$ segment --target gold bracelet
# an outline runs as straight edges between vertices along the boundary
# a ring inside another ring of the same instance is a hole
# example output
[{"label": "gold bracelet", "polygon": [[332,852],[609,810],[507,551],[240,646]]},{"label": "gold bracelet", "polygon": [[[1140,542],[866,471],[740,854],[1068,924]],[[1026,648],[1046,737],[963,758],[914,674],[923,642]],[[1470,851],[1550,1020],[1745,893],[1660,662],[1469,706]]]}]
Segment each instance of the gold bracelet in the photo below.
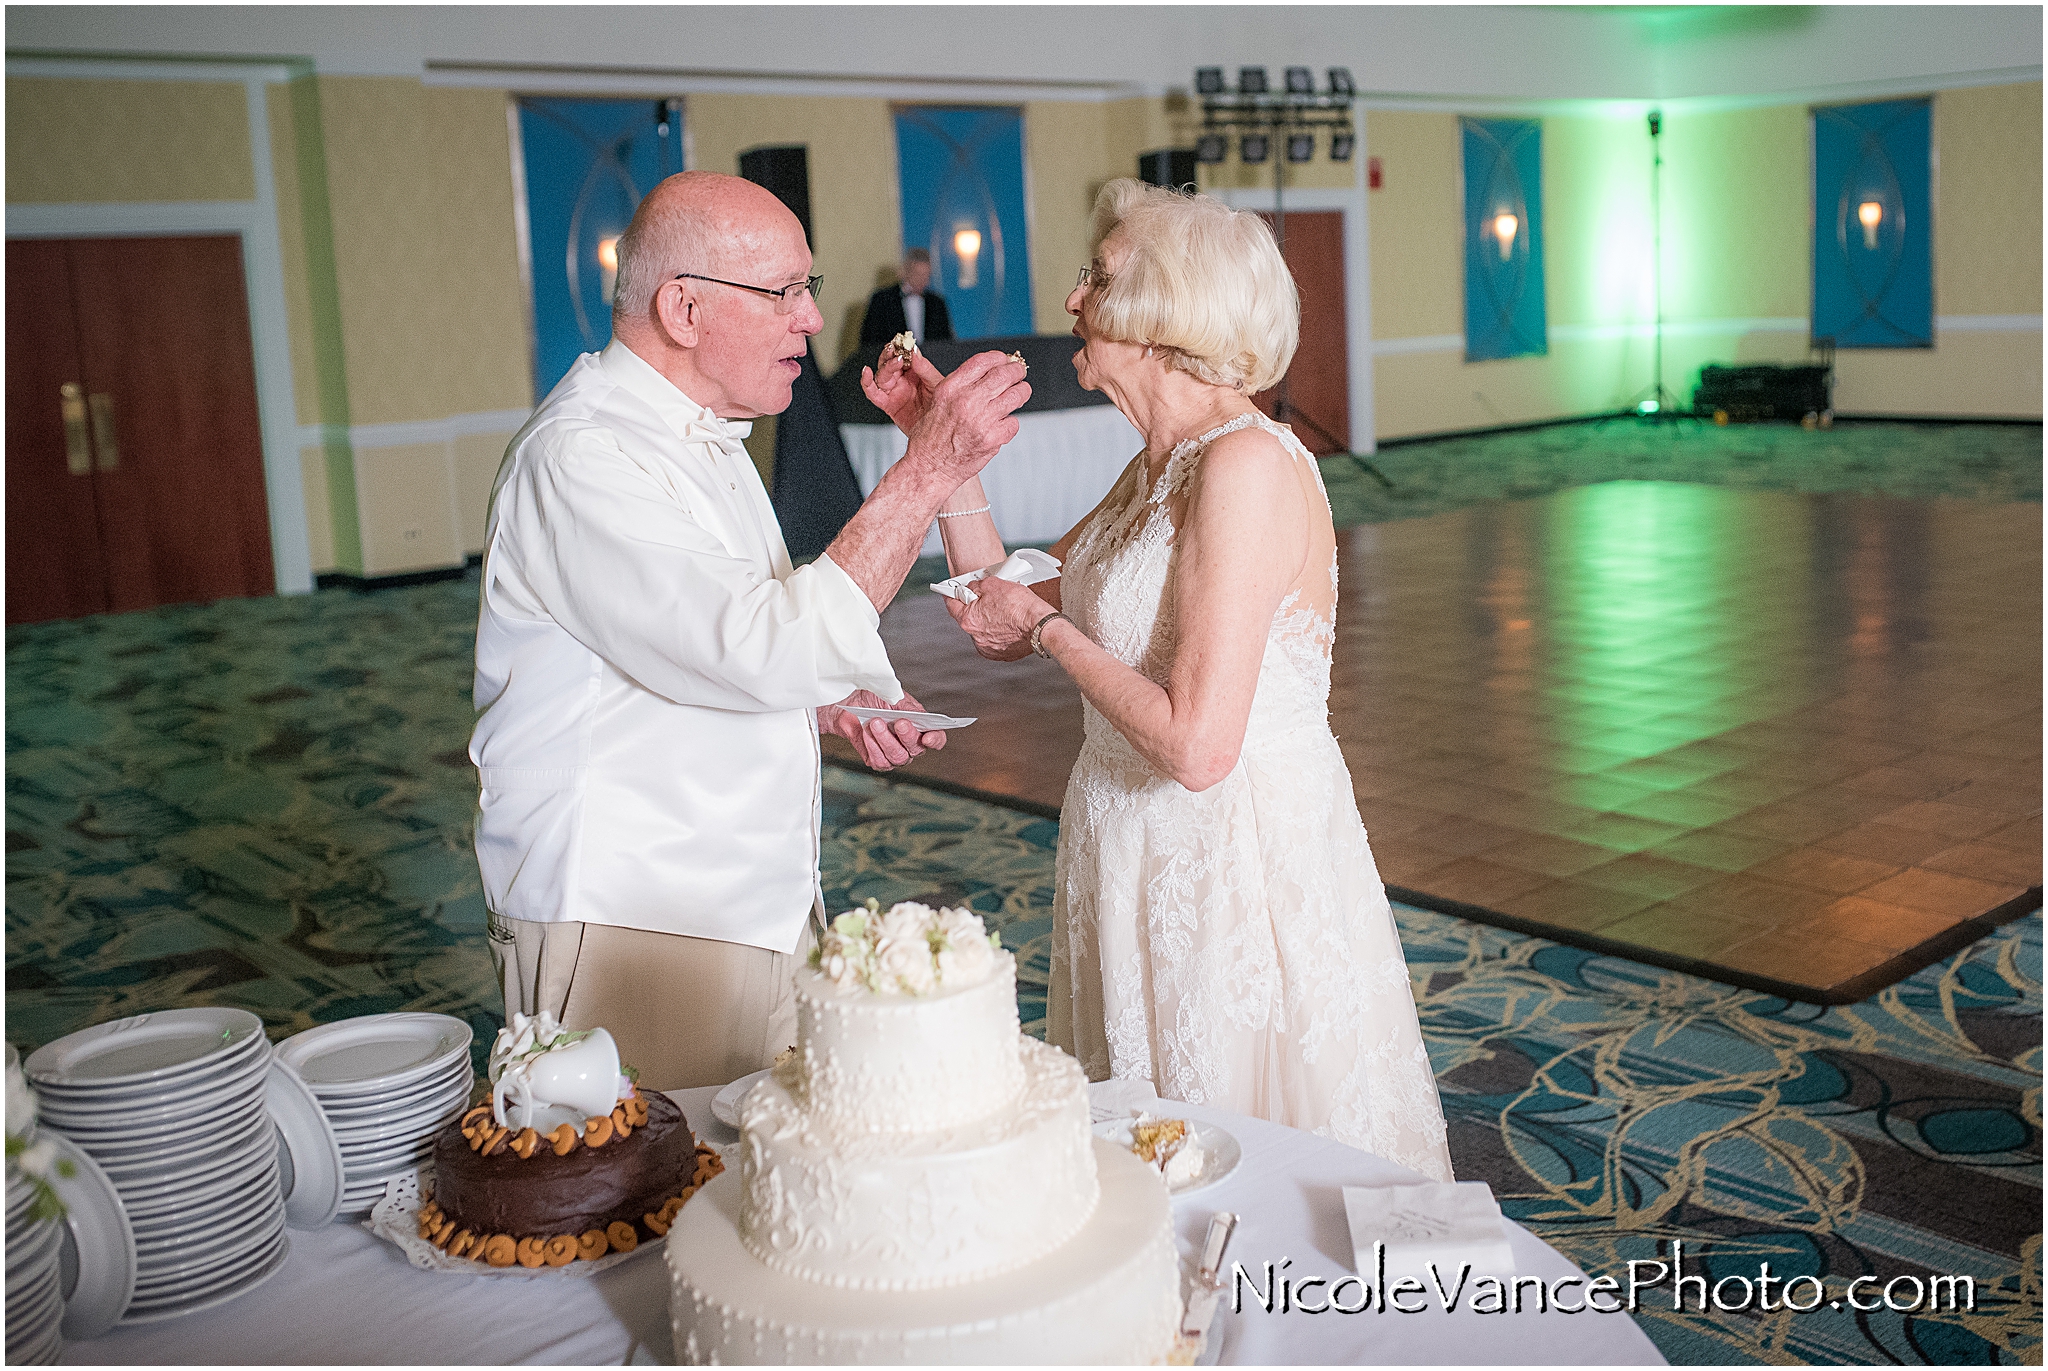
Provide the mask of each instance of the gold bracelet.
[{"label": "gold bracelet", "polygon": [[1062,612],[1056,610],[1041,618],[1033,627],[1029,636],[1030,645],[1033,652],[1043,658],[1052,659],[1052,654],[1044,648],[1042,641],[1042,633],[1047,624],[1056,619],[1065,620],[1071,624],[1072,620]]}]

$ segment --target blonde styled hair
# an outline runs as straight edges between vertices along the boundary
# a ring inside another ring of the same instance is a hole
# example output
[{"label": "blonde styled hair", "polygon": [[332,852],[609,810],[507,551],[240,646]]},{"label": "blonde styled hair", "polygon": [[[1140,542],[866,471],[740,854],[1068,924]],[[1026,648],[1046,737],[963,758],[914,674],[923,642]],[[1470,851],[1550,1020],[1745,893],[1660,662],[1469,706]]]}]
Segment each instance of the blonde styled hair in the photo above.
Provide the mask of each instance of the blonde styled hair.
[{"label": "blonde styled hair", "polygon": [[1106,287],[1098,292],[1091,307],[1094,328],[1109,339],[1166,349],[1168,363],[1209,383],[1255,393],[1270,387],[1286,372],[1298,345],[1300,308],[1297,289],[1268,224],[1253,212],[1234,210],[1213,197],[1150,186],[1131,177],[1106,183],[1096,199],[1091,228],[1091,252],[1119,231],[1130,250]]}]

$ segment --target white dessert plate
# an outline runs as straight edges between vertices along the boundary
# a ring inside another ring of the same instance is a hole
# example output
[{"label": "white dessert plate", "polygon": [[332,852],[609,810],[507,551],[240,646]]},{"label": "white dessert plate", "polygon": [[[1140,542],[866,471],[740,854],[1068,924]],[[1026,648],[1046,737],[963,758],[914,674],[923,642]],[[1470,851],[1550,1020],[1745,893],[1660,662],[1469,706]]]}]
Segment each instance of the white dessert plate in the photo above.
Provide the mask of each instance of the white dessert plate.
[{"label": "white dessert plate", "polygon": [[278,1053],[324,1101],[372,1091],[381,1096],[447,1068],[451,1057],[468,1051],[473,1035],[468,1023],[450,1016],[428,1013],[393,1013],[360,1017],[314,1027],[291,1037],[278,1046]]},{"label": "white dessert plate", "polygon": [[109,1161],[124,1162],[151,1151],[167,1156],[199,1150],[221,1137],[241,1137],[265,1110],[261,1093],[253,1093],[244,1098],[223,1101],[219,1108],[178,1124],[114,1132],[85,1132],[61,1126],[57,1128],[106,1165]]},{"label": "white dessert plate", "polygon": [[358,1144],[396,1141],[404,1137],[435,1132],[449,1119],[458,1116],[466,1106],[468,1093],[451,1090],[415,1105],[360,1121],[338,1119],[323,1112],[323,1116],[343,1147]]},{"label": "white dessert plate", "polygon": [[943,730],[966,727],[976,722],[979,716],[957,717],[926,711],[914,711],[864,707],[842,706],[844,711],[864,721],[877,720],[889,721],[906,720],[924,730]]},{"label": "white dessert plate", "polygon": [[1026,548],[1013,553],[1002,563],[933,583],[930,588],[933,592],[970,603],[978,597],[971,587],[974,583],[991,575],[1022,585],[1030,585],[1061,576],[1061,563],[1048,553],[1036,549]]},{"label": "white dessert plate", "polygon": [[[1241,1147],[1233,1135],[1218,1126],[1190,1121],[1194,1143],[1204,1151],[1202,1169],[1191,1179],[1169,1187],[1170,1194],[1176,1199],[1204,1190],[1224,1180],[1237,1169],[1242,1159]],[[1094,1135],[1128,1149],[1132,1141],[1132,1119],[1106,1121],[1091,1126]],[[1161,1114],[1154,1117],[1169,1118],[1172,1114]]]},{"label": "white dessert plate", "polygon": [[37,1223],[32,1232],[7,1244],[6,1261],[10,1290],[16,1273],[31,1268],[61,1246],[61,1224],[53,1222]]},{"label": "white dessert plate", "polygon": [[339,1098],[316,1091],[324,1112],[337,1127],[363,1123],[385,1117],[392,1112],[412,1108],[452,1094],[466,1099],[474,1083],[474,1077],[466,1053],[452,1064],[452,1069],[444,1075],[432,1075],[417,1083],[389,1091]]},{"label": "white dessert plate", "polygon": [[219,1098],[236,1094],[245,1083],[261,1074],[271,1053],[265,1049],[235,1056],[219,1066],[169,1082],[78,1098],[57,1098],[52,1092],[39,1088],[40,1116],[70,1127],[102,1128],[131,1122],[138,1125],[176,1121],[211,1107]]},{"label": "white dessert plate", "polygon": [[262,1036],[262,1021],[246,1011],[226,1008],[191,1008],[147,1014],[83,1029],[36,1050],[24,1063],[25,1074],[40,1087],[86,1093],[100,1093],[169,1080],[189,1072],[212,1057],[249,1051]]},{"label": "white dessert plate", "polygon": [[63,1266],[67,1288],[63,1335],[73,1341],[89,1340],[105,1332],[125,1313],[134,1293],[138,1264],[133,1232],[115,1186],[91,1158],[60,1134],[52,1138],[61,1157],[73,1163],[73,1174],[67,1178],[53,1170],[49,1180],[66,1207]]},{"label": "white dessert plate", "polygon": [[141,1324],[179,1317],[209,1309],[239,1297],[267,1281],[285,1264],[290,1252],[289,1238],[280,1232],[277,1248],[264,1264],[229,1286],[188,1303],[176,1303],[140,1310],[122,1319],[124,1325]]},{"label": "white dessert plate", "polygon": [[741,1100],[754,1084],[772,1074],[772,1070],[761,1070],[736,1080],[720,1090],[711,1102],[711,1110],[715,1118],[730,1127],[737,1129],[739,1125],[738,1107]]},{"label": "white dessert plate", "polygon": [[287,1222],[298,1228],[317,1228],[332,1222],[341,1204],[344,1168],[338,1140],[315,1096],[293,1068],[278,1059],[272,1061],[266,1084],[269,1111],[283,1139],[291,1174],[291,1187],[285,1198]]}]

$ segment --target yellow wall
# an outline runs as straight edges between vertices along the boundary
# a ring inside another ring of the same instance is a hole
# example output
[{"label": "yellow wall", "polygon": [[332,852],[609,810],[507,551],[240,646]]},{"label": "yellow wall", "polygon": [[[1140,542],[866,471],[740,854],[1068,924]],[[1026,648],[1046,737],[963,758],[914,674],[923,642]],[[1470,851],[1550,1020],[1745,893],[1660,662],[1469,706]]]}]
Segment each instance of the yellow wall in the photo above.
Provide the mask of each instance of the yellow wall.
[{"label": "yellow wall", "polygon": [[[1935,309],[1938,316],[2039,315],[2042,310],[2042,86],[2034,83],[1939,92],[1934,98],[1933,125],[1937,156],[1934,222]],[[2042,412],[2042,336],[2038,329],[2030,333],[1944,331],[1938,326],[1933,350],[1846,350],[1837,356],[1836,407],[1844,412],[1873,414],[2041,416]]]},{"label": "yellow wall", "polygon": [[857,349],[860,324],[869,294],[897,277],[902,247],[893,122],[886,100],[832,97],[804,98],[706,94],[688,97],[683,111],[693,168],[737,175],[739,153],[762,145],[799,144],[808,146],[814,270],[825,276],[825,331],[815,342],[820,368],[828,374]]},{"label": "yellow wall", "polygon": [[255,197],[246,96],[237,83],[7,78],[6,197],[9,203],[249,201]]},{"label": "yellow wall", "polygon": [[[1376,434],[1381,440],[1613,410],[1640,397],[1655,375],[1648,329],[1653,321],[1649,140],[1643,117],[1546,117],[1543,121],[1543,188],[1548,354],[1467,364],[1458,348],[1418,351],[1397,341],[1461,336],[1463,279],[1457,117],[1448,113],[1371,111],[1367,121],[1368,152],[1383,162],[1384,188],[1369,194]],[[1804,104],[1707,113],[1668,112],[1664,122],[1663,233],[1664,385],[1687,404],[1702,364],[1804,360],[1811,292],[1809,114]],[[1937,162],[1935,253],[1938,315],[2040,315],[2041,87],[2033,84],[1940,92],[1934,97]],[[2038,417],[2041,413],[2041,334],[1938,329],[1934,349],[1842,351],[1837,358],[1836,408],[1844,413]]]}]

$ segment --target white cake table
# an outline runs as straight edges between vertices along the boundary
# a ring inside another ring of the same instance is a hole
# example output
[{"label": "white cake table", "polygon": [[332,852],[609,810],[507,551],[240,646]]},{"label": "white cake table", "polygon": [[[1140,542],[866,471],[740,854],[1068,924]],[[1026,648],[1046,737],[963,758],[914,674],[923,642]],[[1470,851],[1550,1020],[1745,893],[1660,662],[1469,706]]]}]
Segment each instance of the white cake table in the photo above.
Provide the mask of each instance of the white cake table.
[{"label": "white cake table", "polygon": [[[1101,405],[1019,414],[1019,433],[984,470],[981,477],[999,533],[1007,543],[1049,543],[1064,535],[1094,508],[1144,445],[1143,437],[1113,406]],[[871,493],[885,472],[903,455],[908,441],[903,433],[889,424],[843,424],[840,431],[863,496]],[[938,555],[942,549],[935,527],[929,534],[922,555]]]},{"label": "white cake table", "polygon": [[[398,1250],[356,1226],[292,1232],[290,1259],[268,1283],[223,1307],[66,1346],[64,1361],[73,1364],[653,1364],[671,1361],[666,1263],[655,1250],[592,1278],[451,1276],[415,1270]],[[1242,1313],[1230,1313],[1227,1296],[1214,1329],[1225,1364],[1662,1364],[1654,1347],[1625,1314],[1441,1314],[1266,1313],[1248,1302]],[[1183,1246],[1197,1242],[1212,1210],[1228,1207],[1242,1216],[1230,1256],[1253,1270],[1292,1257],[1289,1275],[1335,1279],[1350,1273],[1351,1257],[1340,1186],[1419,1180],[1391,1162],[1285,1127],[1206,1109],[1180,1106],[1191,1117],[1227,1128],[1243,1147],[1244,1162],[1229,1180],[1175,1205]],[[1519,1272],[1553,1279],[1576,1274],[1568,1260],[1516,1225],[1509,1225]],[[675,1093],[694,1129],[716,1145],[736,1137],[710,1115],[711,1088]]]}]

